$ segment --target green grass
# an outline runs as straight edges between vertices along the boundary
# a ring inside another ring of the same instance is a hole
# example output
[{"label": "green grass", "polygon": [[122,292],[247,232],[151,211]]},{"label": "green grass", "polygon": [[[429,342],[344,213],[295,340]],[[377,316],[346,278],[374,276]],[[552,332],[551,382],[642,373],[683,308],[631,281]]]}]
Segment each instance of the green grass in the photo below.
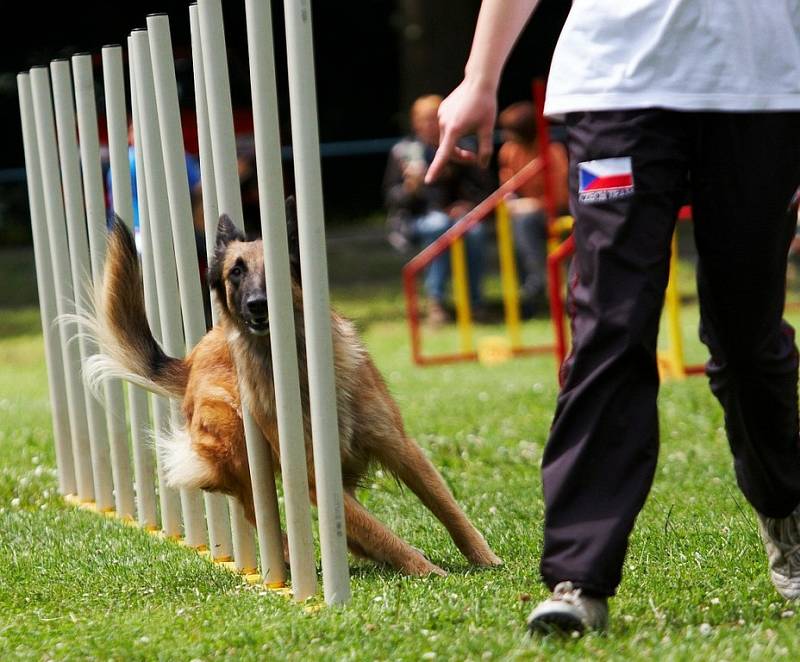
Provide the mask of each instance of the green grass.
[{"label": "green grass", "polygon": [[[308,612],[288,599],[242,584],[235,576],[206,562],[190,551],[99,516],[65,506],[57,496],[46,381],[38,317],[31,306],[0,310],[0,659],[203,659],[348,660],[619,659],[720,660],[798,658],[797,609],[780,599],[770,585],[752,513],[736,488],[720,410],[701,377],[664,384],[660,397],[662,448],[654,488],[635,530],[619,595],[612,603],[611,632],[574,641],[554,639],[523,640],[525,615],[546,592],[537,579],[543,509],[538,468],[556,397],[555,367],[551,357],[523,359],[488,368],[473,363],[422,369],[411,366],[398,282],[373,277],[351,278],[333,291],[336,308],[355,318],[404,415],[408,430],[424,446],[473,520],[506,563],[498,570],[477,571],[466,565],[443,530],[411,494],[377,471],[362,496],[373,512],[450,573],[447,578],[411,579],[364,561],[352,560],[353,598],[347,607]],[[684,316],[688,355],[701,361],[705,353],[696,339],[696,309],[690,305]],[[452,328],[433,334],[426,330],[426,347],[456,347]],[[540,320],[526,324],[527,338],[549,340],[548,322]],[[481,334],[500,334],[500,327],[482,327]],[[333,259],[333,274],[348,260]]]}]

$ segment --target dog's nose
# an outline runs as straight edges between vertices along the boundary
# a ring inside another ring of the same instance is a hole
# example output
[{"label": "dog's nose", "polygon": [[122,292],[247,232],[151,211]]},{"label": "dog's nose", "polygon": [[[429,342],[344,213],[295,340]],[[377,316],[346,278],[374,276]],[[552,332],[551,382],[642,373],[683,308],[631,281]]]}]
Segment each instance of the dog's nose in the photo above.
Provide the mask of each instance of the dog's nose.
[{"label": "dog's nose", "polygon": [[256,317],[266,317],[268,312],[266,295],[251,295],[246,301],[246,306],[249,313]]}]

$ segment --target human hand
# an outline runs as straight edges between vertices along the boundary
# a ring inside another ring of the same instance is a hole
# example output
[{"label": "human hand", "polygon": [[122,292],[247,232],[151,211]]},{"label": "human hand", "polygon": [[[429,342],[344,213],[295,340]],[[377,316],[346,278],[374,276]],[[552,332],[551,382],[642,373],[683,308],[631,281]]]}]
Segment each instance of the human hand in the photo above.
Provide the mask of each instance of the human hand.
[{"label": "human hand", "polygon": [[[442,103],[439,108],[440,143],[435,156],[426,174],[425,183],[431,183],[437,179],[449,160],[465,163],[476,163],[482,167],[487,166],[493,150],[492,137],[497,111],[496,88],[465,79]],[[457,143],[463,136],[476,134],[478,142],[477,153],[458,147]]]}]

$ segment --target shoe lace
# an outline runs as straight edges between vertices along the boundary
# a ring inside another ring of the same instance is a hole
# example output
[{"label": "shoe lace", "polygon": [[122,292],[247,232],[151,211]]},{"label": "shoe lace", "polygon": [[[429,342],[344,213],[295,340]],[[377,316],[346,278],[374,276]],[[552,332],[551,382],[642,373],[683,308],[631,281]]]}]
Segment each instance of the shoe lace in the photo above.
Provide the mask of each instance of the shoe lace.
[{"label": "shoe lace", "polygon": [[581,588],[575,588],[570,580],[557,584],[553,590],[552,599],[565,602],[578,607],[583,607],[583,602],[581,598],[582,592]]}]

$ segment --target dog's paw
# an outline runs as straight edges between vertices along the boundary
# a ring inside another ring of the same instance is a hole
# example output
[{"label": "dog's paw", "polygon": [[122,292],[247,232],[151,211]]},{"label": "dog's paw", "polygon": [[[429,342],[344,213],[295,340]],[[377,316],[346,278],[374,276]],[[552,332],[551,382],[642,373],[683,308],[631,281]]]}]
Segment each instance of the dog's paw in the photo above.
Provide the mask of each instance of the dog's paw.
[{"label": "dog's paw", "polygon": [[504,561],[494,553],[487,547],[485,550],[476,551],[468,556],[468,560],[473,564],[484,567],[498,567],[503,565]]},{"label": "dog's paw", "polygon": [[429,561],[421,551],[416,548],[413,548],[416,554],[405,563],[403,569],[408,575],[424,577],[434,575],[445,577],[448,574],[443,569]]},{"label": "dog's paw", "polygon": [[443,577],[447,577],[447,572],[441,568],[426,559],[425,558],[422,562],[412,563],[407,566],[405,570],[409,575],[421,577],[427,577],[433,575],[437,575]]}]

